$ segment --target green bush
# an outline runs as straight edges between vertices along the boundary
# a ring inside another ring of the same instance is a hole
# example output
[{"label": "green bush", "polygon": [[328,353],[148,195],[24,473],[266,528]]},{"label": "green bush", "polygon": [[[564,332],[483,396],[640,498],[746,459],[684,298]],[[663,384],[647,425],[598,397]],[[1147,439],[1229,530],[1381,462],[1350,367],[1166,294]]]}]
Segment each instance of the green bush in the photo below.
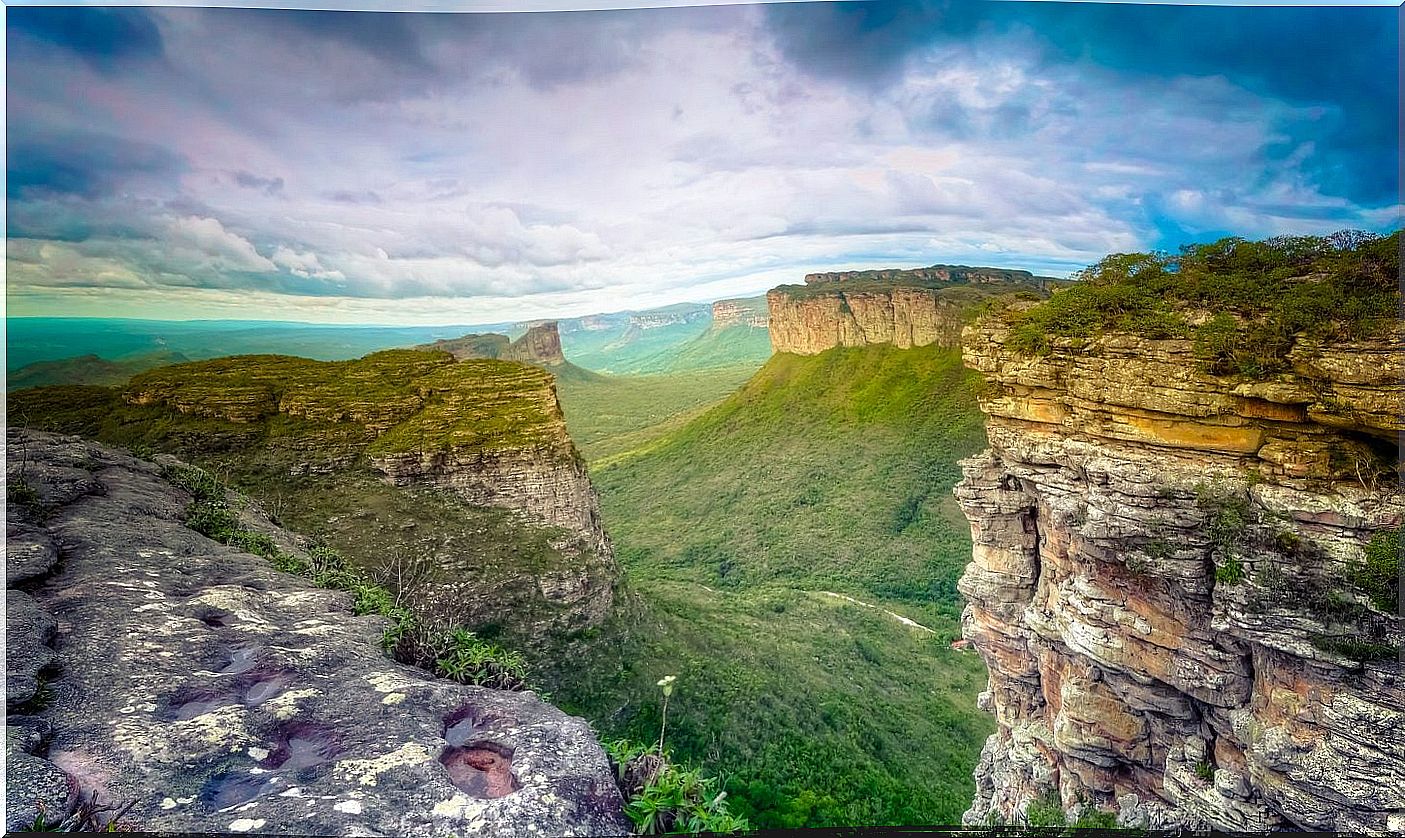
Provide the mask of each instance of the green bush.
[{"label": "green bush", "polygon": [[7,503],[14,503],[24,507],[37,508],[41,502],[40,495],[25,479],[17,477],[11,477],[6,480]]},{"label": "green bush", "polygon": [[1399,609],[1399,585],[1403,527],[1392,530],[1380,530],[1373,535],[1365,551],[1364,564],[1352,571],[1352,581],[1370,600],[1377,609],[1390,613],[1397,613]]},{"label": "green bush", "polygon": [[1317,634],[1312,636],[1311,641],[1315,647],[1359,663],[1364,663],[1395,659],[1399,654],[1399,649],[1395,646],[1380,640],[1356,636],[1342,636]]},{"label": "green bush", "polygon": [[703,776],[699,770],[683,768],[659,757],[653,746],[643,746],[624,740],[606,743],[606,750],[616,769],[618,782],[628,786],[641,765],[648,767],[640,787],[622,788],[627,798],[625,811],[638,834],[691,833],[724,834],[751,830],[748,820],[730,813],[726,801],[726,792],[717,790],[716,779]]},{"label": "green bush", "polygon": [[1225,560],[1224,564],[1217,566],[1215,572],[1216,583],[1228,585],[1237,585],[1244,580],[1246,573],[1244,566],[1236,557],[1230,557]]},{"label": "green bush", "polygon": [[1029,802],[1025,810],[1025,815],[1028,826],[1032,828],[1040,828],[1061,827],[1067,825],[1067,818],[1061,802],[1056,794],[1052,792]]},{"label": "green bush", "polygon": [[[1075,275],[1076,282],[1041,305],[1010,315],[1009,348],[1030,355],[1048,354],[1053,337],[1084,338],[1106,331],[1127,332],[1154,339],[1193,336],[1195,351],[1207,373],[1263,377],[1287,368],[1287,356],[1299,334],[1326,340],[1353,340],[1377,335],[1388,329],[1397,313],[1400,231],[1386,237],[1346,230],[1328,237],[1280,237],[1257,242],[1231,237],[1203,245],[1185,245],[1178,254],[1154,253],[1113,254]],[[1216,311],[1214,318],[1193,330],[1183,315],[1191,311]]]},{"label": "green bush", "polygon": [[1214,779],[1215,766],[1207,760],[1202,760],[1195,765],[1195,775],[1201,780],[1207,783],[1212,783]]}]

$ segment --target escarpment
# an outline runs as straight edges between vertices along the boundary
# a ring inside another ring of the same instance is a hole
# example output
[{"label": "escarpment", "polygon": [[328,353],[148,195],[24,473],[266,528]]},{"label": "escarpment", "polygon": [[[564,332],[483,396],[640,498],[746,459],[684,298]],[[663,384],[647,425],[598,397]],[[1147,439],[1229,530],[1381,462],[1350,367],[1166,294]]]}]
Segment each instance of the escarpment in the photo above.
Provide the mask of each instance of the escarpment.
[{"label": "escarpment", "polygon": [[448,352],[458,360],[477,359],[494,359],[518,361],[545,367],[555,367],[566,363],[559,338],[558,325],[554,320],[530,325],[525,333],[515,340],[511,340],[505,335],[490,333],[465,335],[458,338],[444,339],[416,347],[418,349]]},{"label": "escarpment", "polygon": [[929,269],[854,272],[806,275],[806,285],[783,285],[768,292],[769,328],[774,351],[798,354],[817,354],[831,348],[889,344],[902,348],[935,345],[950,349],[959,345],[964,316],[972,305],[994,295],[1020,293],[1044,296],[1046,280],[1023,271],[937,266]]},{"label": "escarpment", "polygon": [[390,350],[347,362],[319,362],[283,356],[239,356],[161,368],[136,377],[126,388],[43,388],[9,394],[10,415],[23,416],[30,427],[76,434],[135,449],[166,452],[229,476],[293,529],[322,538],[370,572],[383,572],[387,563],[421,562],[434,579],[422,607],[436,617],[472,627],[494,627],[525,649],[548,645],[548,639],[600,625],[609,614],[619,574],[585,467],[568,434],[550,373],[527,364],[487,359],[456,360],[442,351]]},{"label": "escarpment", "polygon": [[1117,812],[1120,825],[1262,831],[1284,828],[1377,833],[1405,831],[1405,681],[1399,655],[1405,629],[1398,614],[1399,539],[1405,512],[1394,449],[1405,406],[1403,332],[1331,344],[1299,338],[1276,375],[1258,378],[1208,374],[1190,339],[1154,340],[1113,331],[1078,339],[1053,339],[1040,355],[1016,351],[1002,319],[989,317],[964,331],[965,363],[984,374],[989,451],[967,461],[956,495],[971,524],[974,556],[958,586],[968,600],[962,631],[988,663],[991,681],[980,702],[998,721],[976,771],[977,796],[965,822],[1016,821],[1033,799]]},{"label": "escarpment", "polygon": [[[8,441],[6,830],[54,826],[77,800],[97,796],[101,824],[121,811],[120,828],[152,833],[279,833],[315,835],[616,835],[629,831],[612,769],[588,725],[526,692],[499,691],[446,681],[391,660],[381,649],[384,618],[354,615],[351,594],[321,588],[275,569],[267,560],[212,541],[184,524],[192,498],[151,462],[73,437],[11,430]],[[247,523],[286,546],[301,540],[248,509]]]}]

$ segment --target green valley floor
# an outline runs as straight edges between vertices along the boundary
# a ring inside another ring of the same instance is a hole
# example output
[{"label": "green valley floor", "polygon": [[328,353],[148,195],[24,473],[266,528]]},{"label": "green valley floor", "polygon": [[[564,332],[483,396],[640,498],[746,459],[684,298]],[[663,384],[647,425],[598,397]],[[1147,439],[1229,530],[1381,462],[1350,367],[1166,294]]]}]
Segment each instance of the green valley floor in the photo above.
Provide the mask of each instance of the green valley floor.
[{"label": "green valley floor", "polygon": [[[960,600],[953,586],[971,551],[967,526],[950,496],[961,458],[981,450],[985,439],[974,399],[975,380],[951,349],[837,349],[812,357],[777,355],[730,396],[724,374],[694,373],[691,382],[604,377],[559,386],[568,423],[591,463],[606,522],[627,575],[627,607],[600,633],[590,656],[549,672],[553,701],[592,720],[605,737],[658,740],[661,677],[679,677],[668,711],[666,741],[675,758],[722,776],[732,809],[760,827],[957,823],[973,794],[972,769],[993,722],[974,705],[986,675],[979,657],[948,646],[959,633]],[[621,429],[618,436],[599,431],[608,422]]]}]

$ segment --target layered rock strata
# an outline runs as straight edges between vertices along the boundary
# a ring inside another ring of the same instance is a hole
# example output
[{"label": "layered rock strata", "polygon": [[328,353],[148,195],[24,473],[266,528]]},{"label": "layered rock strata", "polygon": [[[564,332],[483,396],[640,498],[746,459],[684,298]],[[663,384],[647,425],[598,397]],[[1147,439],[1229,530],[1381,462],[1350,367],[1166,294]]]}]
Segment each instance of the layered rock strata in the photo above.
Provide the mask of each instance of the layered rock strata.
[{"label": "layered rock strata", "polygon": [[1121,825],[1259,831],[1287,828],[1380,834],[1405,830],[1405,681],[1399,656],[1403,632],[1391,558],[1405,514],[1394,447],[1405,410],[1402,334],[1354,345],[1325,346],[1299,341],[1288,372],[1267,381],[1234,380],[1201,373],[1189,342],[1107,335],[1081,345],[1057,340],[1048,356],[1024,356],[1006,348],[1006,327],[990,319],[965,329],[964,357],[989,383],[980,405],[988,416],[989,450],[967,461],[956,495],[972,526],[973,558],[958,586],[968,600],[962,631],[988,663],[991,681],[979,700],[998,722],[976,769],[977,796],[965,822],[1018,821],[1030,801],[1053,796],[1067,810],[1091,807],[1117,812]]},{"label": "layered rock strata", "polygon": [[960,344],[962,326],[971,307],[994,296],[1019,293],[1039,297],[1045,297],[1047,280],[1024,271],[953,266],[937,266],[927,269],[810,274],[805,277],[806,285],[783,285],[771,290],[766,296],[769,314],[768,325],[774,352],[817,354],[832,348],[887,344],[907,348],[931,345],[953,348]]},{"label": "layered rock strata", "polygon": [[462,686],[392,662],[380,649],[382,619],[352,616],[350,595],[311,587],[256,557],[210,541],[181,523],[191,497],[165,480],[156,465],[75,437],[10,433],[7,552],[7,830],[33,828],[43,803],[51,824],[78,798],[96,794],[110,815],[130,803],[121,826],[148,832],[334,835],[619,835],[629,831],[613,772],[589,727],[529,694]]}]

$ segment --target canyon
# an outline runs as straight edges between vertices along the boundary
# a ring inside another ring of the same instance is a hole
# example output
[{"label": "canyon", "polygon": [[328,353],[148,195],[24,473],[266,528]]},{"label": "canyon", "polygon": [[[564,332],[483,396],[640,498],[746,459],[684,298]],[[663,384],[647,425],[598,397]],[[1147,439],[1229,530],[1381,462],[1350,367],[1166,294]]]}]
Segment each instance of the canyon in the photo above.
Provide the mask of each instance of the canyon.
[{"label": "canyon", "polygon": [[964,329],[964,362],[987,378],[979,403],[987,418],[988,451],[966,461],[956,496],[971,525],[974,555],[958,586],[967,599],[962,631],[989,665],[990,681],[979,702],[998,722],[976,769],[977,795],[964,823],[1018,822],[1034,801],[1048,800],[1068,811],[1117,811],[1119,825],[1257,832],[1289,828],[1380,834],[1405,830],[1405,682],[1398,653],[1403,634],[1395,572],[1405,500],[1398,488],[1394,446],[1405,412],[1401,328],[1379,338],[1333,343],[1300,338],[1288,358],[1288,371],[1260,380],[1207,374],[1189,339],[1154,340],[1112,331],[1084,339],[1055,338],[1047,354],[1028,354],[1011,349],[1009,326],[990,316]]}]

